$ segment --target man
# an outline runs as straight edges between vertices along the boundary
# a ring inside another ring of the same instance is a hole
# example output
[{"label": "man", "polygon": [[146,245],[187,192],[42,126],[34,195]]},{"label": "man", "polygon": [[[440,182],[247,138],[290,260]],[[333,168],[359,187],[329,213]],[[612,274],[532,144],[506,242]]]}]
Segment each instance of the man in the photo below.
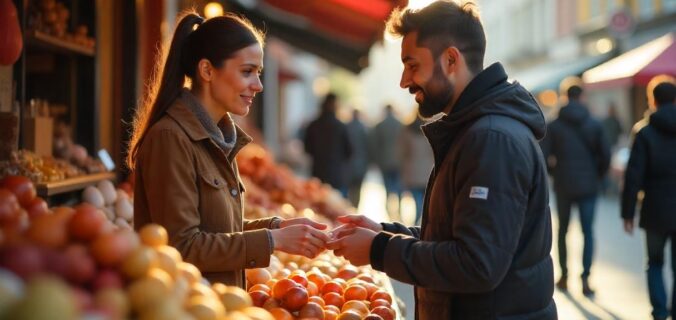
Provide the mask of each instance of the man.
[{"label": "man", "polygon": [[[625,175],[625,181],[621,204],[625,230],[628,234],[633,234],[636,204],[639,191],[644,191],[639,226],[645,229],[648,260],[647,277],[650,301],[653,308],[652,315],[654,319],[667,319],[669,312],[667,308],[667,297],[662,272],[664,261],[664,246],[669,238],[673,248],[676,237],[676,180],[676,107],[675,105],[676,89],[673,82],[663,82],[655,86],[651,94],[657,110],[651,115],[647,124],[636,134]],[[676,287],[673,289],[671,318],[676,320]],[[673,262],[676,257],[672,248],[672,272],[674,272]]]},{"label": "man", "polygon": [[350,179],[348,189],[348,198],[354,207],[358,208],[360,200],[361,189],[364,178],[368,169],[368,145],[367,147],[368,135],[367,130],[361,119],[361,112],[357,109],[353,109],[353,118],[347,125],[348,132],[353,148],[353,153],[350,162]]},{"label": "man", "polygon": [[617,115],[616,106],[613,102],[609,105],[607,117],[602,122],[604,133],[611,148],[611,149],[615,147],[619,141],[619,139],[623,133],[623,129]]},{"label": "man", "polygon": [[321,105],[321,113],[318,118],[310,123],[304,133],[304,143],[305,151],[312,157],[312,175],[320,179],[321,181],[330,185],[341,192],[343,196],[347,196],[348,178],[348,163],[353,151],[346,125],[336,118],[337,98],[335,94],[328,93]]},{"label": "man", "polygon": [[584,238],[583,257],[582,256],[583,272],[581,276],[583,295],[594,295],[594,291],[589,284],[589,279],[594,249],[593,226],[596,198],[601,186],[602,180],[608,168],[610,161],[610,148],[604,136],[601,123],[591,117],[585,105],[581,103],[583,91],[579,85],[573,83],[567,90],[568,104],[560,109],[558,118],[549,125],[547,136],[542,144],[543,151],[549,163],[549,169],[552,173],[559,221],[558,242],[559,263],[561,268],[561,276],[556,286],[562,290],[567,290],[567,281],[568,277],[566,237],[570,219],[572,205],[577,205]]},{"label": "man", "polygon": [[[398,137],[404,125],[394,116],[394,112],[391,105],[385,105],[385,118],[372,129],[370,136],[370,155],[380,170],[382,175],[386,194],[386,206],[388,196],[393,194],[397,196],[397,200],[399,200],[401,193],[399,149],[398,141],[392,137]],[[396,218],[395,212],[388,212],[392,218]]]},{"label": "man", "polygon": [[427,118],[443,112],[443,117],[422,127],[434,152],[435,166],[427,187],[421,227],[406,227],[400,224],[376,223],[365,217],[356,215],[338,218],[345,224],[333,232],[334,240],[326,246],[356,265],[370,264],[393,278],[416,286],[416,319],[557,319],[553,298],[553,269],[551,257],[551,220],[548,204],[546,169],[537,139],[544,137],[546,127],[543,115],[530,93],[517,83],[509,83],[503,67],[497,62],[484,70],[485,35],[474,3],[460,5],[450,1],[437,1],[422,10],[395,10],[388,23],[389,32],[403,37],[401,57],[405,66],[400,85],[415,95],[420,115]]},{"label": "man", "polygon": [[645,111],[642,119],[636,122],[632,128],[631,134],[632,138],[644,127],[648,125],[651,114],[656,111],[656,104],[654,100],[654,94],[653,96],[654,88],[659,84],[665,82],[674,82],[674,77],[666,74],[662,74],[654,77],[650,80],[646,87],[646,95],[648,107]]}]

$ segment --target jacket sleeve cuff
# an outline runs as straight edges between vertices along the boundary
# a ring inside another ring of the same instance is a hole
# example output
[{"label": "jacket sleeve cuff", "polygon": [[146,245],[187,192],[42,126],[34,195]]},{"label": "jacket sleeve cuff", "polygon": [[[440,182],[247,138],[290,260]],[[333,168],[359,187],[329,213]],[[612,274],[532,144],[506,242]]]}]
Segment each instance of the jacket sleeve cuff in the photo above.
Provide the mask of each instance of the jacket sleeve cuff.
[{"label": "jacket sleeve cuff", "polygon": [[274,218],[280,219],[276,217],[267,217],[269,218],[264,218],[253,220],[244,220],[243,222],[243,226],[244,230],[250,230],[265,229],[269,228]]},{"label": "jacket sleeve cuff", "polygon": [[370,256],[371,266],[375,269],[379,271],[384,271],[384,260],[385,250],[390,239],[393,235],[387,232],[379,232],[373,240],[371,245],[370,252]]},{"label": "jacket sleeve cuff", "polygon": [[272,252],[270,249],[270,239],[269,232],[266,228],[257,230],[247,231],[243,232],[246,246],[245,253],[245,268],[258,268],[267,267],[270,262],[270,256]]},{"label": "jacket sleeve cuff", "polygon": [[382,226],[383,230],[384,231],[392,233],[396,233],[397,228],[396,227],[394,224],[390,223],[381,222],[380,225]]}]

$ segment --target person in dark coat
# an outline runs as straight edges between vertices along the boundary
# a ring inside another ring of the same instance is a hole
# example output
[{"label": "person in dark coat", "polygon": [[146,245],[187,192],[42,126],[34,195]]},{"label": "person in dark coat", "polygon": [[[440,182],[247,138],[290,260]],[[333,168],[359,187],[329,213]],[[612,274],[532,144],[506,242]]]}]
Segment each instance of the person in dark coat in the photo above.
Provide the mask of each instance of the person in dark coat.
[{"label": "person in dark coat", "polygon": [[305,151],[309,154],[312,159],[312,176],[316,177],[341,192],[343,196],[347,196],[349,165],[349,160],[353,152],[353,148],[348,133],[346,125],[336,118],[337,96],[330,92],[321,103],[321,113],[318,118],[311,122],[306,129],[304,133],[304,145]]},{"label": "person in dark coat", "polygon": [[368,169],[369,162],[368,139],[368,133],[365,125],[361,120],[361,114],[359,110],[355,109],[353,112],[353,118],[347,125],[348,132],[353,148],[353,153],[350,162],[350,176],[348,186],[348,198],[354,207],[358,208],[359,204],[362,184]]},{"label": "person in dark coat", "polygon": [[604,135],[601,123],[591,117],[587,108],[581,101],[583,90],[579,85],[571,85],[567,90],[568,104],[561,108],[558,118],[549,125],[547,136],[542,143],[542,148],[549,164],[549,169],[552,174],[559,221],[558,244],[559,262],[562,273],[557,285],[560,290],[567,290],[567,281],[568,277],[566,236],[571,214],[571,207],[577,204],[584,238],[582,285],[584,295],[591,295],[595,292],[590,286],[588,281],[591,269],[594,249],[593,227],[596,199],[610,162],[610,148]]},{"label": "person in dark coat", "polygon": [[615,104],[611,103],[608,109],[608,114],[606,118],[602,122],[604,133],[612,150],[615,147],[619,141],[619,139],[622,135],[624,131],[622,126],[618,118]]},{"label": "person in dark coat", "polygon": [[532,95],[518,83],[510,83],[502,64],[496,63],[484,69],[485,35],[475,5],[470,3],[460,5],[452,1],[437,1],[420,10],[395,10],[387,24],[391,33],[403,36],[401,57],[405,67],[399,84],[415,95],[421,117],[429,118],[441,113],[441,118],[422,127],[434,153],[434,168],[428,182],[423,208],[422,226],[409,228],[401,224],[377,223],[361,215],[351,215],[338,218],[343,225],[332,231],[333,241],[326,246],[356,265],[368,264],[395,279],[415,286],[416,319],[557,319],[557,313],[553,296],[554,285],[552,260],[550,256],[552,237],[545,162],[537,141],[545,135],[546,126],[544,117]]},{"label": "person in dark coat", "polygon": [[[647,277],[650,301],[653,308],[652,315],[654,319],[667,319],[669,312],[667,308],[667,296],[662,273],[664,262],[664,247],[669,238],[673,248],[676,237],[676,105],[676,88],[673,82],[663,82],[656,86],[652,93],[658,110],[650,115],[648,124],[638,131],[635,137],[625,175],[624,188],[621,203],[621,212],[625,230],[629,235],[633,233],[636,207],[639,191],[643,191],[644,195],[641,205],[639,226],[645,230],[648,260]],[[676,319],[676,286],[673,287],[671,319]],[[674,249],[672,249],[672,266],[676,257]]]},{"label": "person in dark coat", "polygon": [[388,199],[390,195],[396,195],[397,203],[400,201],[402,190],[400,172],[401,165],[399,156],[400,150],[400,146],[397,140],[392,138],[399,136],[404,127],[402,123],[395,117],[392,105],[386,105],[384,109],[386,114],[383,120],[376,124],[370,132],[369,143],[369,154],[372,160],[380,170],[382,176],[386,194],[385,199],[385,206],[392,220],[401,218],[399,207],[391,208],[388,204]]},{"label": "person in dark coat", "polygon": [[400,154],[402,186],[410,192],[415,203],[415,224],[420,224],[421,221],[425,190],[431,170],[434,165],[434,159],[432,151],[421,128],[424,123],[420,117],[416,117],[414,121],[408,125],[401,132],[398,139],[400,146]]}]

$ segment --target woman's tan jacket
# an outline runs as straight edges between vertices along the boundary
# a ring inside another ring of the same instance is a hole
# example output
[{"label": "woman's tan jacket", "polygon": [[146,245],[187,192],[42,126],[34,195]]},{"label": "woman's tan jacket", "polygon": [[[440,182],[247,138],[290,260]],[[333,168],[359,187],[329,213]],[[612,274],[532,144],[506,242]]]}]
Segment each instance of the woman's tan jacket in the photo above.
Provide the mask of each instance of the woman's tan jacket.
[{"label": "woman's tan jacket", "polygon": [[169,235],[169,244],[179,250],[184,260],[197,266],[209,281],[245,287],[244,268],[268,267],[271,253],[271,244],[267,229],[273,218],[250,221],[243,219],[243,186],[240,179],[235,157],[238,151],[253,140],[236,126],[237,138],[234,148],[227,156],[210,137],[195,115],[179,97],[159,121],[152,126],[143,140],[137,156],[134,208],[134,225],[137,230],[149,223],[157,223],[166,228]]}]

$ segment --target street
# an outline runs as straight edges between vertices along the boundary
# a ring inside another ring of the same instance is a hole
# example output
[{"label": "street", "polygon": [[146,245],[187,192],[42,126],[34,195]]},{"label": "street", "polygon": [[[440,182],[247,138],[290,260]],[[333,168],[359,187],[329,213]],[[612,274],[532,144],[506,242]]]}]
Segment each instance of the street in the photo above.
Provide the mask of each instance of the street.
[{"label": "street", "polygon": [[[651,309],[647,293],[644,268],[645,262],[644,235],[641,229],[635,230],[634,235],[630,236],[623,231],[619,211],[619,200],[615,197],[603,197],[598,201],[594,227],[596,238],[596,252],[590,282],[596,293],[594,297],[588,298],[582,295],[581,286],[578,275],[582,272],[581,256],[583,239],[576,211],[574,208],[568,233],[569,287],[568,293],[555,290],[554,298],[558,309],[559,319],[568,320],[597,319],[601,320],[612,319],[621,319],[634,320],[651,319]],[[379,173],[371,169],[362,188],[362,200],[358,211],[378,221],[389,220],[385,210],[385,196]],[[414,301],[411,286],[392,280],[396,292],[405,304],[407,310],[406,319],[413,319]],[[557,230],[557,219],[553,196],[550,196],[550,205],[552,209],[554,238],[552,251],[555,267],[555,278],[558,279],[560,272],[558,265],[556,244]],[[414,213],[410,197],[404,196],[402,203],[402,220],[408,224],[412,223]],[[667,282],[667,288],[671,288],[671,274],[665,271]],[[670,270],[670,264],[666,264],[664,270]]]}]

